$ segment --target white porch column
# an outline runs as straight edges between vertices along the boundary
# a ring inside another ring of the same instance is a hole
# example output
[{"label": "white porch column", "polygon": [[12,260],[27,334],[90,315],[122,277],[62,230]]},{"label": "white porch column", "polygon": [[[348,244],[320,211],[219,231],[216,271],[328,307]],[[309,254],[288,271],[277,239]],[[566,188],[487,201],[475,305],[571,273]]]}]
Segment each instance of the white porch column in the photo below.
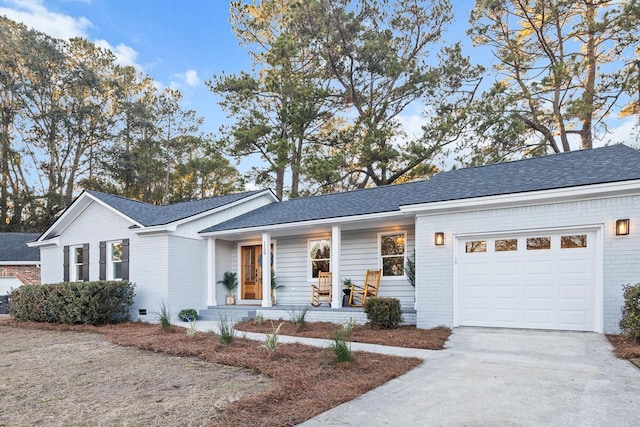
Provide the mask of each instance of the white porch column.
[{"label": "white porch column", "polygon": [[340,263],[341,241],[341,225],[333,225],[332,227],[330,261],[330,269],[332,273],[332,291],[331,308],[342,308],[342,295],[343,297],[342,287],[340,279]]},{"label": "white porch column", "polygon": [[263,232],[262,235],[262,307],[272,307],[271,292],[271,267],[272,263],[271,260],[271,237],[269,232]]},{"label": "white porch column", "polygon": [[216,293],[216,270],[215,266],[216,260],[216,239],[209,237],[207,240],[207,287],[208,291],[207,304],[209,306],[217,306]]}]

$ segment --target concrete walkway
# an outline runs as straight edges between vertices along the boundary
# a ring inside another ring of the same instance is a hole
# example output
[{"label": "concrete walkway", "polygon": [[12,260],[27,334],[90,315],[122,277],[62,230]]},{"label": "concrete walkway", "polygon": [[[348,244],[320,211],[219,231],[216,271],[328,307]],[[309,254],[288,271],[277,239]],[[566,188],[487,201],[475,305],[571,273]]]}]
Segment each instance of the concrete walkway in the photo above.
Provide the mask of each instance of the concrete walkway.
[{"label": "concrete walkway", "polygon": [[[611,346],[603,335],[594,333],[563,332],[475,328],[457,328],[447,343],[448,349],[441,351],[406,349],[366,344],[352,343],[352,350],[358,350],[423,358],[425,363],[415,369],[352,401],[332,409],[302,424],[306,427],[327,426],[482,426],[640,426],[640,370],[629,362],[615,358]],[[327,346],[326,340],[279,336],[279,342],[299,342],[310,345]],[[216,322],[199,322],[198,330],[215,330]],[[237,332],[240,336],[264,341],[264,334]]]}]

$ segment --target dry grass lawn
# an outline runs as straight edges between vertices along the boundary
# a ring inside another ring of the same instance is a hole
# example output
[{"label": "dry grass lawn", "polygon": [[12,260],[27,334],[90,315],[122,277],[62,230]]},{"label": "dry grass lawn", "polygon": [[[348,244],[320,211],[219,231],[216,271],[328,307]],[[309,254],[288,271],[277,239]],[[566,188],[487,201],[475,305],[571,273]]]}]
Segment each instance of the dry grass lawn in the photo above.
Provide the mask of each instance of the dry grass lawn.
[{"label": "dry grass lawn", "polygon": [[237,338],[232,345],[221,345],[211,333],[200,333],[189,339],[184,328],[175,327],[161,333],[159,325],[136,323],[98,327],[41,324],[3,319],[0,323],[0,364],[4,378],[0,383],[0,426],[43,425],[213,425],[236,426],[241,425],[272,426],[295,425],[364,393],[406,372],[422,362],[418,359],[354,352],[355,362],[337,365],[328,350],[296,344],[283,344],[271,355],[260,342]]},{"label": "dry grass lawn", "polygon": [[0,384],[0,426],[104,425],[198,425],[216,418],[231,402],[267,389],[273,382],[267,377],[249,369],[210,363],[194,357],[173,356],[119,346],[106,341],[100,334],[48,331],[0,326],[0,370],[2,377]]}]

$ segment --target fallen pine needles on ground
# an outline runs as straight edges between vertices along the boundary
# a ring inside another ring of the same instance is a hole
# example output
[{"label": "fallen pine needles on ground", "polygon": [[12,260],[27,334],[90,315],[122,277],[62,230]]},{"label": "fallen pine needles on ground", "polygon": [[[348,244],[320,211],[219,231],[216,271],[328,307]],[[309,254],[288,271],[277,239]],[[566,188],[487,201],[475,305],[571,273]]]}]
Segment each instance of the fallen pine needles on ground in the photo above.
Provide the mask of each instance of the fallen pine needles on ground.
[{"label": "fallen pine needles on ground", "polygon": [[[158,325],[131,323],[98,327],[42,324],[4,319],[0,325],[56,331],[74,331],[99,333],[108,341],[121,346],[133,347],[153,352],[179,356],[192,356],[210,362],[249,369],[272,379],[270,387],[230,403],[209,424],[214,426],[251,425],[272,426],[295,425],[340,404],[351,400],[376,387],[407,372],[421,363],[420,359],[396,357],[369,353],[354,352],[354,362],[339,364],[333,363],[331,354],[324,349],[295,344],[279,344],[277,350],[271,353],[265,349],[262,342],[236,338],[232,344],[224,345],[209,333],[198,332],[195,337],[189,338],[183,328],[172,326],[162,331]],[[189,424],[188,412],[184,419],[184,424]],[[101,369],[97,365],[92,369]]]},{"label": "fallen pine needles on ground", "polygon": [[[431,329],[418,329],[414,326],[405,325],[392,329],[374,329],[367,325],[355,325],[351,334],[349,341],[354,342],[377,344],[400,347],[439,350],[443,349],[445,343],[451,334],[451,329],[442,326]],[[276,325],[282,323],[279,334],[312,338],[331,339],[332,335],[340,325],[327,322],[308,322],[303,325],[297,325],[290,321],[279,320],[274,322],[266,321],[257,325],[253,320],[249,320],[237,323],[235,328],[241,331],[263,333],[268,333],[272,328],[272,323]]]}]

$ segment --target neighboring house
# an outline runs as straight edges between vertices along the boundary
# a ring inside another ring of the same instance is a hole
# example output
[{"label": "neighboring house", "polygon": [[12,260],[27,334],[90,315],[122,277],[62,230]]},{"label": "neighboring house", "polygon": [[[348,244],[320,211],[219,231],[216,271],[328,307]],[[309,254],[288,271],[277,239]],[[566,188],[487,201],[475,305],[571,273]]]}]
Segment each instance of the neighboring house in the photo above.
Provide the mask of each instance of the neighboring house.
[{"label": "neighboring house", "polygon": [[36,233],[8,233],[0,233],[0,296],[7,295],[12,288],[16,288],[24,284],[40,284],[40,253],[38,249],[28,247],[26,243],[35,241],[40,235]]},{"label": "neighboring house", "polygon": [[[309,304],[310,286],[321,269],[333,271],[332,309],[341,309],[343,278],[361,282],[366,269],[383,269],[379,296],[398,297],[406,310],[415,308],[417,327],[450,326],[481,326],[617,332],[622,301],[622,285],[640,280],[640,214],[640,153],[622,145],[608,147],[439,173],[431,180],[278,202],[270,192],[235,194],[237,209],[205,213],[197,219],[182,217],[172,226],[144,222],[130,211],[169,212],[173,207],[155,207],[94,192],[84,192],[34,245],[41,247],[44,282],[60,281],[69,264],[69,280],[98,277],[100,243],[130,239],[129,278],[138,284],[135,310],[156,308],[161,297],[176,308],[216,306],[224,302],[224,290],[216,283],[226,270],[239,273],[239,303],[270,307],[270,274],[262,274],[262,265],[271,265],[282,289],[278,290],[278,306]],[[416,250],[416,290],[408,284],[404,270],[406,259]],[[71,254],[89,252],[91,260],[86,268],[76,255],[64,262],[67,245]],[[192,206],[195,202],[172,206]]]}]

